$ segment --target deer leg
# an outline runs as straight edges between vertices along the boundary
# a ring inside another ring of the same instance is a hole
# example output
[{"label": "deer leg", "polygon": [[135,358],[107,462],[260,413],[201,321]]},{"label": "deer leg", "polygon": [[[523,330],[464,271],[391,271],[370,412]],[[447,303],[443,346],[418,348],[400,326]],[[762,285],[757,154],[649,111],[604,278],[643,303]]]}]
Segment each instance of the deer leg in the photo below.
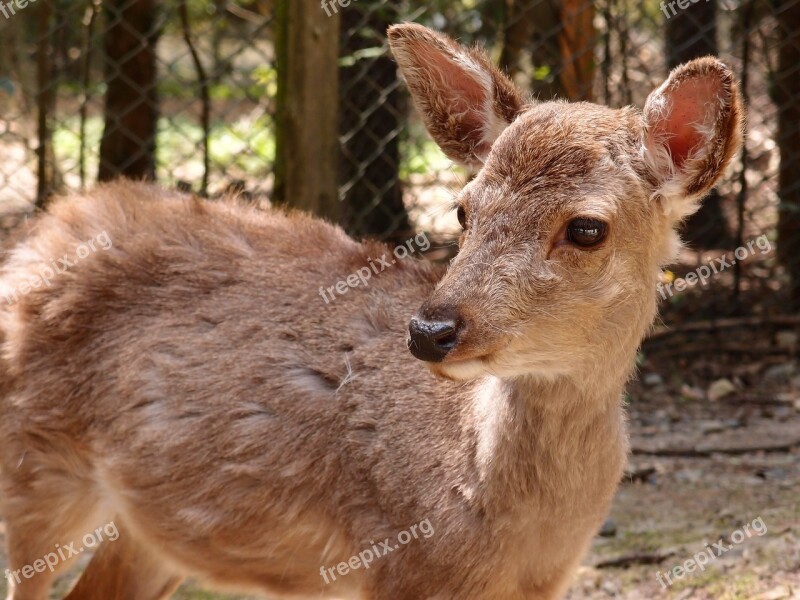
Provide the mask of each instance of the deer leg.
[{"label": "deer leg", "polygon": [[141,545],[121,527],[118,539],[104,541],[101,545],[84,572],[68,595],[64,600],[160,600],[169,598],[184,579],[165,566],[164,561]]},{"label": "deer leg", "polygon": [[87,509],[86,498],[70,494],[70,487],[58,476],[43,470],[37,473],[36,469],[28,468],[15,473],[13,477],[3,475],[2,510],[6,524],[6,540],[9,567],[5,574],[9,587],[7,600],[47,600],[53,581],[57,574],[67,568],[80,552],[78,548],[83,535],[95,524],[91,522],[94,511]]}]

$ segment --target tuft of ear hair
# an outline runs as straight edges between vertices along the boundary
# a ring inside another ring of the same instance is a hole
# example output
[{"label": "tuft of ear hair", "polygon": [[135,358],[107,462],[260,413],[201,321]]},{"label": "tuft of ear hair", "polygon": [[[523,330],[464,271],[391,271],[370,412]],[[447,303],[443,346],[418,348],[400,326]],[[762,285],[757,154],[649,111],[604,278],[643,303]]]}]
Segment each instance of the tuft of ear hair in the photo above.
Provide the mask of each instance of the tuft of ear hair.
[{"label": "tuft of ear hair", "polygon": [[484,50],[464,48],[446,36],[413,22],[390,27],[388,31],[389,44],[414,101],[431,136],[452,160],[473,168],[480,168],[484,163],[493,143],[521,111],[524,105],[523,96],[510,79],[491,63]]},{"label": "tuft of ear hair", "polygon": [[664,83],[650,94],[643,109],[645,130],[642,151],[655,187],[653,195],[665,202],[665,210],[674,220],[679,221],[695,212],[702,197],[712,188],[741,147],[743,138],[744,118],[741,96],[736,78],[728,67],[717,59],[711,56],[693,60],[675,68]]}]

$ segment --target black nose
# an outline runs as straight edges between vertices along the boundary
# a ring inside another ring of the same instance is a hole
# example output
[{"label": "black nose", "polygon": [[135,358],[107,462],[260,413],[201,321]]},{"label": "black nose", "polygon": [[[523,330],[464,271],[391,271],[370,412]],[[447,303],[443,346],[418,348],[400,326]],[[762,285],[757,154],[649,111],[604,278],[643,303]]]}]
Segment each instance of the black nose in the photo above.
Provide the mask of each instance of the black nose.
[{"label": "black nose", "polygon": [[427,320],[415,315],[410,321],[409,328],[408,348],[415,357],[421,360],[431,362],[440,362],[455,347],[458,336],[458,327],[456,319]]}]

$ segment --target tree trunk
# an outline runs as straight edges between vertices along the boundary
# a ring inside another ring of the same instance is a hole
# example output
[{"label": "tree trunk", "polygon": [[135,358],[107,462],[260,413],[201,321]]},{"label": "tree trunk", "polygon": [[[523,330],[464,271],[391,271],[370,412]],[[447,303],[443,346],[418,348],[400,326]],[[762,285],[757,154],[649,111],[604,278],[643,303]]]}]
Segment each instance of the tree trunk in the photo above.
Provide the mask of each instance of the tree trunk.
[{"label": "tree trunk", "polygon": [[531,39],[531,21],[528,15],[518,0],[504,0],[505,12],[503,45],[500,57],[500,67],[514,79],[521,68],[521,58]]},{"label": "tree trunk", "polygon": [[401,20],[394,4],[371,0],[360,0],[358,4],[352,3],[342,14],[341,24],[342,30],[340,55],[345,63],[340,70],[340,110],[339,131],[341,143],[340,172],[340,190],[344,200],[345,224],[350,233],[357,236],[375,236],[387,239],[405,239],[410,233],[410,224],[404,204],[399,172],[400,160],[400,134],[406,114],[395,62],[387,53],[376,55],[384,43],[384,33],[389,25]]},{"label": "tree trunk", "polygon": [[121,176],[139,179],[155,179],[155,154],[158,114],[156,46],[160,33],[158,26],[158,0],[106,0],[107,29],[105,37],[105,68],[107,88],[105,99],[105,122],[100,151],[99,180],[106,181]]},{"label": "tree trunk", "polygon": [[780,150],[779,187],[780,207],[778,229],[778,250],[780,259],[790,276],[790,311],[800,311],[800,70],[800,4],[791,0],[781,0],[777,6],[777,21],[781,34],[778,71],[775,78],[775,96],[778,107],[778,145]]},{"label": "tree trunk", "polygon": [[[533,26],[533,37],[531,47],[532,68],[538,70],[546,67],[547,71],[543,76],[535,75],[532,85],[532,90],[536,98],[545,101],[560,97],[566,99],[567,95],[560,78],[564,65],[559,38],[562,28],[560,0],[535,0],[528,2],[529,8],[521,11],[520,18],[528,18]],[[527,0],[516,0],[518,4],[525,4]]]},{"label": "tree trunk", "polygon": [[594,49],[595,37],[593,4],[580,0],[505,0],[505,22],[504,41],[500,59],[501,66],[513,76],[520,70],[523,51],[530,50],[533,70],[531,87],[536,98],[545,101],[559,97],[575,101],[591,100],[594,74]]},{"label": "tree trunk", "polygon": [[594,53],[596,33],[594,26],[594,19],[595,13],[594,2],[589,2],[585,0],[562,0],[561,15],[562,29],[559,36],[559,45],[562,58],[563,68],[559,76],[560,81],[566,97],[573,101],[592,101],[595,63]]},{"label": "tree trunk", "polygon": [[338,196],[336,167],[338,154],[337,123],[339,24],[340,10],[336,2],[326,4],[324,8],[316,2],[289,0],[278,0],[276,8],[276,57],[278,75],[277,122],[277,152],[273,201],[309,211],[338,223],[341,208]]},{"label": "tree trunk", "polygon": [[[691,4],[687,9],[681,10],[676,8],[675,15],[667,6],[665,10],[670,15],[666,22],[666,46],[669,68],[674,68],[680,64],[699,57],[719,54],[716,38],[716,3],[712,0]],[[730,247],[733,240],[722,209],[722,198],[715,188],[703,201],[699,210],[684,225],[683,236],[689,246],[695,250]]]},{"label": "tree trunk", "polygon": [[38,116],[37,179],[37,195],[35,204],[38,209],[44,207],[52,191],[52,184],[48,164],[51,157],[52,134],[49,125],[49,116],[52,111],[53,98],[52,87],[53,89],[51,62],[52,45],[49,31],[52,13],[51,2],[47,0],[40,7],[38,26],[39,37],[37,51],[37,92],[36,96]]}]

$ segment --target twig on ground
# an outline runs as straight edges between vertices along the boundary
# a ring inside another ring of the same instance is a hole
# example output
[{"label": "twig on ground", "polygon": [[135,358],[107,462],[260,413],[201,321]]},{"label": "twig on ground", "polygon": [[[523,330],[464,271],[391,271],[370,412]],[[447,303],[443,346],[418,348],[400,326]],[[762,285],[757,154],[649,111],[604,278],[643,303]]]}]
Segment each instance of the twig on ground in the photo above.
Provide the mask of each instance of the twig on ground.
[{"label": "twig on ground", "polygon": [[665,553],[638,553],[629,555],[625,555],[612,559],[603,560],[593,566],[598,569],[611,568],[628,568],[635,565],[650,565],[659,564],[665,560],[675,555],[675,552],[669,552]]},{"label": "twig on ground", "polygon": [[759,452],[771,453],[780,452],[790,452],[795,448],[800,447],[800,439],[787,443],[758,446],[730,447],[726,448],[665,448],[659,449],[637,448],[632,448],[632,455],[667,457],[690,458],[708,458],[715,454],[735,456]]},{"label": "twig on ground", "polygon": [[753,327],[766,325],[785,326],[795,326],[800,325],[800,316],[792,315],[785,316],[762,316],[738,318],[731,318],[701,321],[693,322],[671,327],[658,327],[646,338],[646,342],[659,340],[683,333],[696,332],[714,332],[718,330],[745,327]]}]

